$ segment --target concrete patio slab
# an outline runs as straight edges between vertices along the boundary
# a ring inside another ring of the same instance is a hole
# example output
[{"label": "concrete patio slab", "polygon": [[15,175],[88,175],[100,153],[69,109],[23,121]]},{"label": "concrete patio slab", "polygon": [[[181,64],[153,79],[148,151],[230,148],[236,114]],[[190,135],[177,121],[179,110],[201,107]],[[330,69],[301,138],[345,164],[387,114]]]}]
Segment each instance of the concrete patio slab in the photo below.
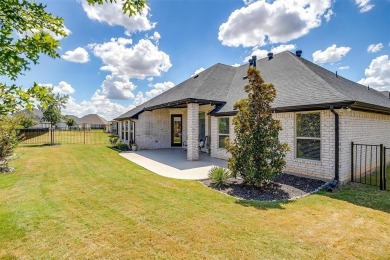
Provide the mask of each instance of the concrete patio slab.
[{"label": "concrete patio slab", "polygon": [[208,179],[208,173],[211,168],[215,166],[218,166],[227,168],[227,161],[209,157],[210,154],[200,153],[199,157],[199,161],[188,161],[186,157],[187,155],[186,150],[175,148],[170,149],[142,150],[134,152],[124,152],[120,153],[121,156],[159,175],[171,178],[190,180],[197,180]]}]

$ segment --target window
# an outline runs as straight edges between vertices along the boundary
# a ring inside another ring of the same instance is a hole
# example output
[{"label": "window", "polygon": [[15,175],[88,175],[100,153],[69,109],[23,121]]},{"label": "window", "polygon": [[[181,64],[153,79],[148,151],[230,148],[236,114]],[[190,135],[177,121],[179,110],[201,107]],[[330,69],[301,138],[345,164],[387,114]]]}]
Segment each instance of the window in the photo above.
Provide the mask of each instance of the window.
[{"label": "window", "polygon": [[220,148],[224,148],[226,147],[225,143],[225,139],[228,138],[229,138],[229,118],[218,118],[218,127],[219,143],[218,147]]},{"label": "window", "polygon": [[135,123],[134,121],[130,121],[130,142],[131,144],[135,143]]},{"label": "window", "polygon": [[205,141],[206,130],[205,113],[206,112],[203,112],[199,113],[199,140],[201,140]]},{"label": "window", "polygon": [[129,139],[129,121],[126,121],[124,122],[125,126],[125,138],[127,142]]},{"label": "window", "polygon": [[321,160],[321,124],[320,113],[303,113],[301,114],[296,114],[296,156],[297,158],[313,160]]},{"label": "window", "polygon": [[125,127],[124,124],[126,122],[123,121],[120,122],[121,126],[121,139],[124,140],[124,131],[125,133],[124,128]]}]

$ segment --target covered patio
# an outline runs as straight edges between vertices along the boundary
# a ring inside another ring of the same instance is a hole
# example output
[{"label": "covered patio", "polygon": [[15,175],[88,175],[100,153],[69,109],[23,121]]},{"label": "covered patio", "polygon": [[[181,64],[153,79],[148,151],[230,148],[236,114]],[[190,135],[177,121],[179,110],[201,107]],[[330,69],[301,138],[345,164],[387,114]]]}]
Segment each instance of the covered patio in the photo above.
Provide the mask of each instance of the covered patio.
[{"label": "covered patio", "polygon": [[165,149],[143,150],[132,152],[124,152],[120,153],[121,156],[159,175],[171,178],[190,180],[197,180],[208,179],[208,173],[211,168],[215,166],[223,167],[227,168],[227,161],[210,157],[209,154],[203,153],[199,153],[200,160],[194,161],[190,161],[186,160],[188,152],[180,148],[167,148]]}]

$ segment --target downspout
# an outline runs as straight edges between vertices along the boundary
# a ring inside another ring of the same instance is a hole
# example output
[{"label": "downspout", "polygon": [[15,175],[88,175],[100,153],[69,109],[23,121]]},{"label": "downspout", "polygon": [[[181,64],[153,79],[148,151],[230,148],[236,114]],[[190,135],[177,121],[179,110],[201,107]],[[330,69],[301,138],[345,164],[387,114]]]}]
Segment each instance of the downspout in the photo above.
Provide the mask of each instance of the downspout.
[{"label": "downspout", "polygon": [[333,181],[331,182],[326,185],[326,189],[328,192],[332,192],[333,188],[336,187],[339,181],[339,114],[334,110],[334,106],[330,106],[330,111],[334,114],[335,118],[335,175]]}]

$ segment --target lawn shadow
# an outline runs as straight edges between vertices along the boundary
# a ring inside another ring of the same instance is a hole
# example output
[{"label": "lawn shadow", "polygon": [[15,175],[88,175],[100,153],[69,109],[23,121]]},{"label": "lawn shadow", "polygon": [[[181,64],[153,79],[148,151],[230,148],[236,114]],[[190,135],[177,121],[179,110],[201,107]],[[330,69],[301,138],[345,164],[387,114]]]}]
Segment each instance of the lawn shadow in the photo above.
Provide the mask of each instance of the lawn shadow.
[{"label": "lawn shadow", "polygon": [[294,202],[295,201],[289,200],[271,201],[251,200],[238,200],[234,203],[240,204],[239,205],[247,207],[251,207],[255,208],[259,210],[278,209],[284,210],[286,208],[283,206]]},{"label": "lawn shadow", "polygon": [[322,191],[316,194],[328,197],[334,199],[342,200],[356,205],[386,212],[390,214],[390,191],[382,191],[376,186],[371,186],[363,184],[355,183],[350,183],[334,189],[332,193]]},{"label": "lawn shadow", "polygon": [[17,146],[25,148],[24,147],[30,148],[39,147],[43,147],[46,145],[44,144],[20,144]]}]

